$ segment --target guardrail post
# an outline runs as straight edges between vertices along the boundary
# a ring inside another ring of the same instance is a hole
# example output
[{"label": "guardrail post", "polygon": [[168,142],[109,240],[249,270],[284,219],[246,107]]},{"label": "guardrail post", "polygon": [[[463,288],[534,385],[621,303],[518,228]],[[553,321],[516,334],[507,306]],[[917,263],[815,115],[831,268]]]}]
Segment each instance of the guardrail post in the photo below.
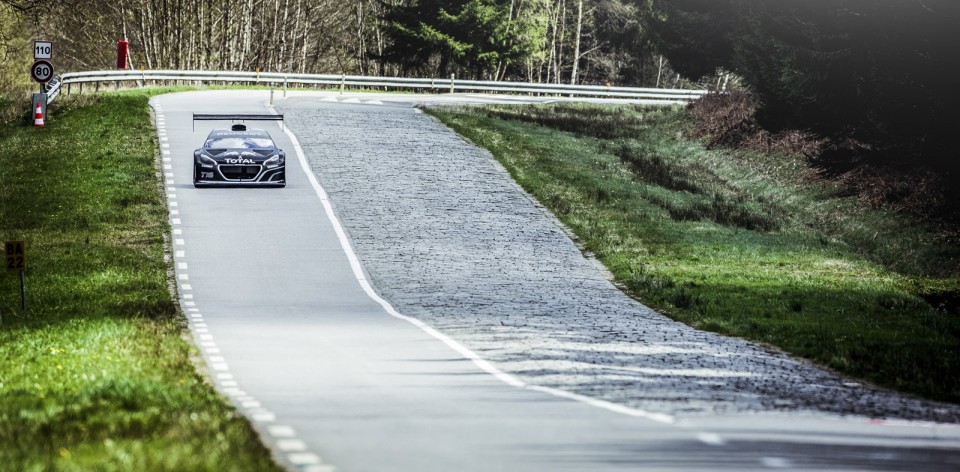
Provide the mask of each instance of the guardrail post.
[{"label": "guardrail post", "polygon": [[274,105],[274,85],[271,81],[270,94],[269,105],[272,106]]},{"label": "guardrail post", "polygon": [[285,99],[287,95],[288,79],[285,75],[283,83],[283,96]]},{"label": "guardrail post", "polygon": [[341,96],[344,92],[345,84],[345,74],[342,74],[341,79],[340,88],[340,92]]},{"label": "guardrail post", "polygon": [[450,78],[450,92],[451,94],[455,93],[455,73],[451,73]]}]

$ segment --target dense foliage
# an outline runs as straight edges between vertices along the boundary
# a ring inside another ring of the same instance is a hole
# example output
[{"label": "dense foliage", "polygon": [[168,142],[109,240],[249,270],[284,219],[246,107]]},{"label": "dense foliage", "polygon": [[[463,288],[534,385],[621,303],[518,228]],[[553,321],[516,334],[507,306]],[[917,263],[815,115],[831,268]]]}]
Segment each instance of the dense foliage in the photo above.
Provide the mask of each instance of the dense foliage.
[{"label": "dense foliage", "polygon": [[115,67],[115,42],[126,37],[130,42],[132,68],[158,69],[251,70],[378,75],[448,76],[560,83],[604,83],[655,86],[661,77],[664,84],[676,85],[678,78],[647,42],[640,21],[641,7],[626,0],[359,0],[348,2],[337,0],[173,0],[160,2],[153,0],[0,0],[0,18],[18,18],[15,34],[0,36],[0,52],[5,45],[26,62],[30,60],[30,48],[12,41],[14,36],[24,43],[40,38],[55,41],[55,63],[61,71],[108,69]]},{"label": "dense foliage", "polygon": [[540,82],[603,83],[655,86],[677,80],[666,64],[650,45],[640,20],[644,10],[637,5],[619,0],[422,0],[397,3],[386,8],[381,23],[389,40],[381,57],[386,63],[398,65],[403,72],[435,76],[452,73],[480,79],[517,79]]},{"label": "dense foliage", "polygon": [[762,101],[757,118],[768,129],[802,128],[845,144],[827,155],[846,165],[858,160],[876,163],[922,164],[946,171],[960,168],[952,152],[953,121],[946,118],[957,107],[959,94],[949,71],[958,63],[960,38],[960,3],[950,0],[812,0],[785,2],[754,0],[654,0],[650,3],[653,14],[645,16],[660,48],[679,72],[693,79],[723,68],[737,73]]},{"label": "dense foliage", "polygon": [[[462,0],[446,1],[426,0],[416,4],[397,5],[389,9],[384,18],[388,33],[395,39],[387,48],[384,57],[403,66],[404,70],[416,69],[418,65],[428,63],[435,54],[439,59],[438,70],[443,71],[450,69],[452,65],[458,65],[475,78],[483,78],[489,73],[496,79],[505,76],[511,65],[529,57],[543,46],[547,23],[536,16],[515,16],[512,9],[504,8],[495,0]],[[433,20],[428,23],[425,18]]]}]

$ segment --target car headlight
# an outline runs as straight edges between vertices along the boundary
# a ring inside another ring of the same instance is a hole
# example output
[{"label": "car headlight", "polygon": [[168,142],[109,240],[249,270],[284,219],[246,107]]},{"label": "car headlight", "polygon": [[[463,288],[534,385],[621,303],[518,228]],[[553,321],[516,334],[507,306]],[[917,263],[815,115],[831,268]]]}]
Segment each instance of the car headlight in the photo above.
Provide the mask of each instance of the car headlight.
[{"label": "car headlight", "polygon": [[278,153],[264,161],[264,166],[267,168],[275,168],[284,163],[284,157],[282,153]]},{"label": "car headlight", "polygon": [[197,160],[203,167],[207,167],[211,168],[216,166],[216,161],[202,153],[196,153]]}]

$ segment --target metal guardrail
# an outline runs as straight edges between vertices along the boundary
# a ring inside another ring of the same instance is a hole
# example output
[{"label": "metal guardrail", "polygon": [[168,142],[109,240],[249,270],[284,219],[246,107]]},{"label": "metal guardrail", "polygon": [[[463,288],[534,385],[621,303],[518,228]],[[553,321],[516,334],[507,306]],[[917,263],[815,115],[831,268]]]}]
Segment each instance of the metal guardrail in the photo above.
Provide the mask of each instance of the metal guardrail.
[{"label": "metal guardrail", "polygon": [[240,82],[261,84],[282,85],[285,89],[289,84],[339,86],[342,92],[346,86],[445,92],[497,92],[501,93],[557,95],[573,97],[643,99],[683,103],[699,98],[708,92],[699,90],[596,86],[592,85],[573,85],[496,81],[458,80],[454,77],[446,78],[414,78],[282,73],[272,72],[193,71],[155,70],[106,70],[65,73],[48,90],[48,103],[54,100],[64,85],[91,83],[133,81],[149,81]]},{"label": "metal guardrail", "polygon": [[46,85],[47,103],[48,105],[53,102],[55,98],[59,95],[62,82],[62,79],[55,77]]}]

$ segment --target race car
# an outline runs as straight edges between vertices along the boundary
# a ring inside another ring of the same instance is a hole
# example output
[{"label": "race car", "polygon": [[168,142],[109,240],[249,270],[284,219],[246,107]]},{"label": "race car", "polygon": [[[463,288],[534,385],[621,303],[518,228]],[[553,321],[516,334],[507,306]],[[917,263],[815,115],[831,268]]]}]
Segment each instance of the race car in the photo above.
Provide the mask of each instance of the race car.
[{"label": "race car", "polygon": [[[194,164],[193,179],[195,187],[253,186],[269,187],[282,187],[286,186],[285,169],[285,152],[278,148],[268,132],[262,129],[248,129],[245,124],[234,124],[228,129],[213,129],[202,146],[194,151]],[[193,120],[240,119],[252,119],[283,120],[281,115],[195,115]]]}]

